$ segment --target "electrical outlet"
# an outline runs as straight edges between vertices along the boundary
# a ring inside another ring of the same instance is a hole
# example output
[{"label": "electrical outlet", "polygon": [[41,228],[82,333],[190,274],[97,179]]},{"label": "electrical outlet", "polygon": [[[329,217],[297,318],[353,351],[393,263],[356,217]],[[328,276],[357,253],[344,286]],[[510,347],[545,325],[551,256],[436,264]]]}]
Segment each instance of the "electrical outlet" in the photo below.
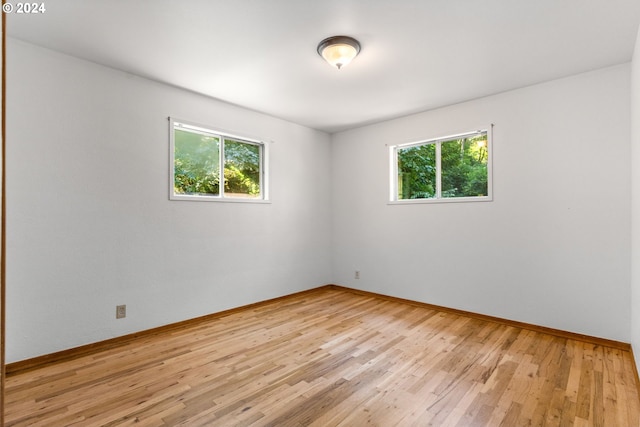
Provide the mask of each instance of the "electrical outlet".
[{"label": "electrical outlet", "polygon": [[360,271],[356,270],[355,273],[355,279],[360,279]]},{"label": "electrical outlet", "polygon": [[126,305],[117,305],[116,308],[116,319],[125,318],[126,316]]}]

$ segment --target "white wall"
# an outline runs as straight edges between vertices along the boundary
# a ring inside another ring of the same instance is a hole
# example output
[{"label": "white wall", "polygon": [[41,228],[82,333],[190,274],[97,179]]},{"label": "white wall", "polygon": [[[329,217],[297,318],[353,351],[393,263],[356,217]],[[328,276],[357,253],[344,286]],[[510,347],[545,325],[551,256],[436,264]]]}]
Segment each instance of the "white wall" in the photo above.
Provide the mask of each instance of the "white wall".
[{"label": "white wall", "polygon": [[[331,283],[622,341],[630,341],[631,219],[629,65],[617,66],[329,136],[324,133],[10,39],[8,45],[8,216],[7,359],[8,363]],[[271,205],[168,201],[168,128],[167,115],[276,141],[271,146]],[[401,206],[388,204],[388,145],[471,129],[494,122],[494,202]],[[638,104],[638,56],[636,52],[633,71],[635,100]],[[116,304],[127,304],[128,318],[115,320]],[[635,327],[633,340],[640,345],[640,327]],[[361,270],[361,280],[352,279],[355,270]]]},{"label": "white wall", "polygon": [[632,167],[632,263],[631,300],[631,342],[636,358],[640,356],[640,29],[636,41],[631,70],[631,137],[632,155],[631,159]]},{"label": "white wall", "polygon": [[[7,363],[219,311],[326,284],[330,278],[330,186],[329,181],[330,138],[327,134],[10,39],[7,51],[8,78],[7,129],[8,192]],[[168,115],[274,141],[271,148],[271,204],[207,203],[168,200]],[[127,319],[115,320],[115,305],[127,304]]]},{"label": "white wall", "polygon": [[[629,101],[630,67],[626,64],[567,78],[333,135],[332,145],[333,185],[333,261],[334,283],[394,296],[626,342],[630,340],[630,192]],[[494,202],[405,205],[388,205],[388,146],[470,130],[494,122]],[[361,279],[354,280],[354,270],[361,270]]]}]

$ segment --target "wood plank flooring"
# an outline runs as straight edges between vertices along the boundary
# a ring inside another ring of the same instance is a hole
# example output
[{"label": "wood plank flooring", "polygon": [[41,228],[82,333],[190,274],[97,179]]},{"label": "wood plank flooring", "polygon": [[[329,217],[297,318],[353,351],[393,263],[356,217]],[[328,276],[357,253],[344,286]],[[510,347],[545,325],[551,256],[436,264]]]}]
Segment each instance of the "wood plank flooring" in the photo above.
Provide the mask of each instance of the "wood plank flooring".
[{"label": "wood plank flooring", "polygon": [[334,426],[556,426],[562,427],[605,426],[624,427],[639,426],[640,404],[630,352],[553,336],[537,332],[340,289],[322,289],[222,315],[218,318],[142,339],[119,347],[7,377],[5,420],[7,426]]}]

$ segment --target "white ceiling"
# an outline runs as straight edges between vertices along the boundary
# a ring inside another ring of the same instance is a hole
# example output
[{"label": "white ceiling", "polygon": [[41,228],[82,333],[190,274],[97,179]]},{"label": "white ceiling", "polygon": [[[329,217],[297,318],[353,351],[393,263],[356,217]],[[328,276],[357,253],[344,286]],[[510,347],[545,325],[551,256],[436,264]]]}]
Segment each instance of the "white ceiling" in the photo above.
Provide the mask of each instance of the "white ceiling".
[{"label": "white ceiling", "polygon": [[[324,131],[332,132],[430,109],[586,71],[630,61],[640,20],[640,0],[188,0],[45,0],[46,12],[38,15],[7,15],[7,32],[9,36],[209,96]],[[316,52],[317,43],[331,35],[350,35],[361,41],[362,53],[347,67],[339,71],[327,65]]]}]

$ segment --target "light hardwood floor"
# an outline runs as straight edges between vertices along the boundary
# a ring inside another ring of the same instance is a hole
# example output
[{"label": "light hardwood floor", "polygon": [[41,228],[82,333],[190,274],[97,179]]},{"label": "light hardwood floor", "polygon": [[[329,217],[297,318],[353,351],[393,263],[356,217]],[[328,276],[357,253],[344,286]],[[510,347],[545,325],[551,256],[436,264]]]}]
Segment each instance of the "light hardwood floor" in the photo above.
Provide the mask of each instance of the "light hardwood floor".
[{"label": "light hardwood floor", "polygon": [[126,345],[7,377],[5,425],[12,426],[465,426],[599,426],[630,427],[639,425],[640,406],[630,352],[596,345],[442,311],[344,290],[325,288],[225,314],[211,320],[140,339]]}]

